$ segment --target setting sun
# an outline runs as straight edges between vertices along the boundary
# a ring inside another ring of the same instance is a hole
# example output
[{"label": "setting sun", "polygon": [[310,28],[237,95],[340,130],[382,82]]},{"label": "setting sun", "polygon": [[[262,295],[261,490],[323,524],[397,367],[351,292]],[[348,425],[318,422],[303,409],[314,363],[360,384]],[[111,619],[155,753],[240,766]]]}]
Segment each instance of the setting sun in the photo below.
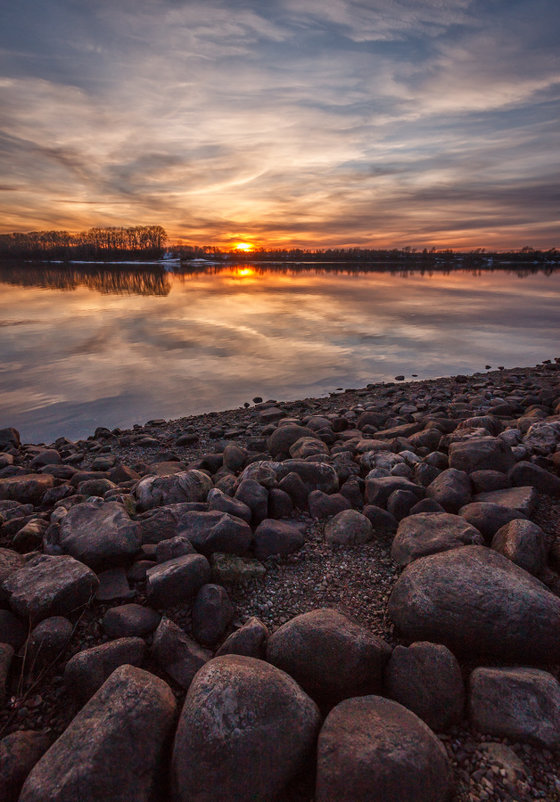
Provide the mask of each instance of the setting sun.
[{"label": "setting sun", "polygon": [[235,246],[235,250],[246,252],[250,252],[254,250],[255,248],[256,247],[252,244],[247,242],[236,242],[234,248]]}]

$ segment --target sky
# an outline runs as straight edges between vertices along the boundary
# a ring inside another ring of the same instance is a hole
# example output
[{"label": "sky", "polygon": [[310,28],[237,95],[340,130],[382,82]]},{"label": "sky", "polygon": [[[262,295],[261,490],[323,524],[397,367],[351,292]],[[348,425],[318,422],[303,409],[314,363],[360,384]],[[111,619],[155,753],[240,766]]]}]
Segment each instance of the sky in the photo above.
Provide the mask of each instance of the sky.
[{"label": "sky", "polygon": [[557,0],[146,0],[0,0],[0,232],[57,229],[77,231],[96,225],[164,225],[172,241],[228,247],[241,240],[265,247],[359,247],[548,248],[560,246],[560,61],[559,57],[560,5]]}]

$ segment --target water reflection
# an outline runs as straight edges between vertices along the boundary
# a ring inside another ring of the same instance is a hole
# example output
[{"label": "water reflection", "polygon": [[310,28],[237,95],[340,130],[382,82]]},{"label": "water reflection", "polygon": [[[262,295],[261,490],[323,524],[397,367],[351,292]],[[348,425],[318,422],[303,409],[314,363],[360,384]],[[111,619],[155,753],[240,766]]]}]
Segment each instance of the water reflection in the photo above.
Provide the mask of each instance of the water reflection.
[{"label": "water reflection", "polygon": [[554,356],[559,333],[560,274],[513,271],[398,271],[309,266],[208,265],[177,274],[151,269],[37,267],[24,264],[0,269],[0,427],[14,424],[28,441],[50,441],[61,434],[77,438],[91,433],[97,425],[126,426],[155,417],[171,417],[237,406],[257,395],[270,398],[297,398],[417,373],[421,378],[483,369],[485,364],[508,366],[530,364]]}]

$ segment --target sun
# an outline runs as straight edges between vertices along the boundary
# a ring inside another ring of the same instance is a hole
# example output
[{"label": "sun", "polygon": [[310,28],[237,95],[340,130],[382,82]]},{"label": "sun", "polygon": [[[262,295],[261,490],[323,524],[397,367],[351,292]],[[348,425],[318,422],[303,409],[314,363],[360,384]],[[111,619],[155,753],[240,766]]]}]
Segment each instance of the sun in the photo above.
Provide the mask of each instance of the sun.
[{"label": "sun", "polygon": [[236,242],[234,245],[235,250],[240,251],[247,253],[251,252],[255,249],[254,245],[248,242]]}]

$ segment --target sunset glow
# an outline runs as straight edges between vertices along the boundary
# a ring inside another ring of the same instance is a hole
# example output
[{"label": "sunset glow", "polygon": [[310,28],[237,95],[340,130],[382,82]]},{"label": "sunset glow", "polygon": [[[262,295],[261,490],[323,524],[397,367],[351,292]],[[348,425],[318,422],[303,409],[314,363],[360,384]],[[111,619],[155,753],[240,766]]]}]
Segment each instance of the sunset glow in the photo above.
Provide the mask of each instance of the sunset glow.
[{"label": "sunset glow", "polygon": [[557,48],[560,8],[556,0],[393,0],[331,0],[276,0],[267,4],[253,0],[173,0],[79,4],[69,0],[7,4],[0,37],[0,100],[2,111],[0,162],[0,232],[62,229],[75,233],[93,226],[162,225],[173,241],[249,252],[254,246],[235,232],[249,231],[263,248],[359,247],[546,248],[558,246],[558,174],[560,170],[559,75]]}]

